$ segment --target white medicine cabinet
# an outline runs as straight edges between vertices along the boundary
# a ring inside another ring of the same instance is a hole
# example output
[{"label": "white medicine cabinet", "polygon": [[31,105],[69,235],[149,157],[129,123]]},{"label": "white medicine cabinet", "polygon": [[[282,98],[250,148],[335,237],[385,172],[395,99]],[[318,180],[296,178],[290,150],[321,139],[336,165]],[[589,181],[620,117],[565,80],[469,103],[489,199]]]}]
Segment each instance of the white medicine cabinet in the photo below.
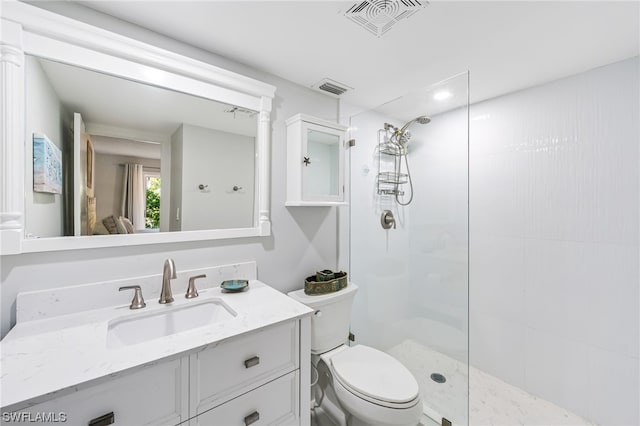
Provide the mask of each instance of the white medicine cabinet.
[{"label": "white medicine cabinet", "polygon": [[298,114],[286,120],[287,130],[287,197],[286,206],[333,206],[346,204],[344,200],[344,172],[346,127],[336,123],[303,114]]}]

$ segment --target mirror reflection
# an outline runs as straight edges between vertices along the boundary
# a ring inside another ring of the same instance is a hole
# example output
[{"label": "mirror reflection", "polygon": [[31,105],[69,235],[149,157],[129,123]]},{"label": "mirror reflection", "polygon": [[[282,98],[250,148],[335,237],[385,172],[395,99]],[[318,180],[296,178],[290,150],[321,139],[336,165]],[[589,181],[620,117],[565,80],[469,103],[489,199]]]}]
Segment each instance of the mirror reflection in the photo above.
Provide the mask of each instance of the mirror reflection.
[{"label": "mirror reflection", "polygon": [[26,237],[36,238],[43,237],[241,228],[255,227],[256,209],[256,153],[257,115],[255,111],[32,56],[26,56],[26,148]]},{"label": "mirror reflection", "polygon": [[304,168],[303,189],[304,196],[337,196],[339,192],[338,172],[339,160],[340,136],[317,130],[307,129],[307,153],[309,156],[309,164]]}]

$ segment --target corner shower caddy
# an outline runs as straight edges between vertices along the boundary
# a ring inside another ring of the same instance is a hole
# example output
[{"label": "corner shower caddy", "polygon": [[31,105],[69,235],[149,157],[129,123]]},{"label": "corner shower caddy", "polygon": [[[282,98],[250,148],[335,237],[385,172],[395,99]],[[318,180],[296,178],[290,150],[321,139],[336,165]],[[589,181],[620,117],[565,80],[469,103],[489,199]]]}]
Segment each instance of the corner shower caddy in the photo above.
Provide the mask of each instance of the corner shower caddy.
[{"label": "corner shower caddy", "polygon": [[408,183],[408,174],[400,172],[400,163],[402,156],[406,154],[406,148],[393,143],[390,138],[388,130],[380,129],[378,132],[378,143],[377,147],[378,155],[378,172],[376,182],[378,195],[386,195],[401,196],[405,193],[399,186]]}]

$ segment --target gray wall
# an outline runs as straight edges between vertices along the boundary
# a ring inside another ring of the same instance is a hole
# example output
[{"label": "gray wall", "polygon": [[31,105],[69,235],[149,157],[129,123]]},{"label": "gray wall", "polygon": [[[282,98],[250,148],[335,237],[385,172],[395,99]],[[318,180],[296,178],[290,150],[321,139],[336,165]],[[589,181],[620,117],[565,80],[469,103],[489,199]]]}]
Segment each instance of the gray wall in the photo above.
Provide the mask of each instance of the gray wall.
[{"label": "gray wall", "polygon": [[46,237],[63,235],[63,194],[54,194],[38,192],[33,192],[33,147],[31,138],[33,133],[46,134],[50,141],[63,151],[63,108],[59,98],[48,79],[37,59],[31,56],[25,56],[26,68],[25,90],[26,102],[26,127],[28,138],[26,143],[25,158],[27,163],[25,169],[25,199],[26,211],[25,222],[27,232],[39,237]]},{"label": "gray wall", "polygon": [[[181,230],[219,229],[252,227],[254,222],[255,137],[247,136],[183,124],[182,183]],[[208,185],[204,192],[198,189],[199,184]],[[237,191],[232,190],[234,185],[243,188]]]},{"label": "gray wall", "polygon": [[199,268],[206,266],[251,260],[257,260],[259,278],[282,292],[302,287],[304,277],[318,269],[336,267],[337,227],[335,208],[285,208],[285,182],[286,140],[285,119],[297,113],[304,113],[331,120],[337,117],[337,100],[292,83],[163,37],[145,30],[88,10],[76,4],[51,5],[38,3],[44,7],[63,7],[68,14],[93,24],[116,30],[120,33],[262,80],[277,87],[272,114],[272,146],[271,207],[272,233],[270,237],[141,246],[2,256],[0,290],[2,311],[0,320],[2,337],[8,332],[15,320],[15,299],[18,292],[159,273],[165,258],[172,256],[178,269]]}]

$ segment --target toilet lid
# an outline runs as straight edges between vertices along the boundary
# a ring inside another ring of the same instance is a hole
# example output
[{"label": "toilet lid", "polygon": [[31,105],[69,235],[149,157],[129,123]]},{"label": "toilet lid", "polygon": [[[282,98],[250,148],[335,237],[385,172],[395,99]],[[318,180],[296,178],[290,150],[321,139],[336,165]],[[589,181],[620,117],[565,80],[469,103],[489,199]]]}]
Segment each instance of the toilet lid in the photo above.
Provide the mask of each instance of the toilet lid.
[{"label": "toilet lid", "polygon": [[332,357],[331,361],[334,372],[344,385],[366,396],[382,401],[397,403],[403,403],[413,400],[418,396],[419,388],[417,382],[409,370],[393,357],[381,351],[362,345],[357,345],[341,352]]}]

